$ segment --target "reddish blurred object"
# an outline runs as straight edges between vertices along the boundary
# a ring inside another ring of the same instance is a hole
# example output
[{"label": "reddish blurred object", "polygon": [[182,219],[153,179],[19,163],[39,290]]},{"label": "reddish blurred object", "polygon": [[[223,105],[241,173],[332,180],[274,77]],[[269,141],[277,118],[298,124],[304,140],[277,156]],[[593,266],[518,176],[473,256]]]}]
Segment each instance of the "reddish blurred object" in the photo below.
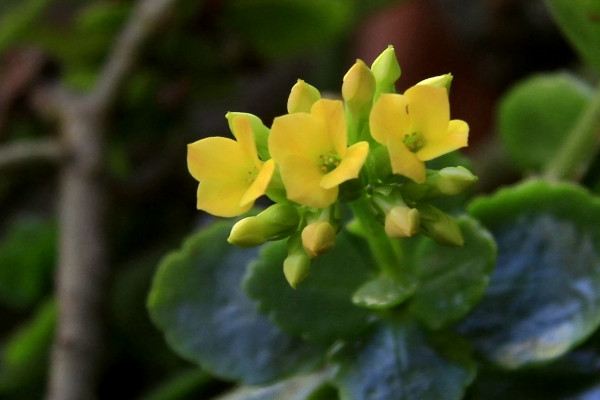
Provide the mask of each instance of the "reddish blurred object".
[{"label": "reddish blurred object", "polygon": [[[534,71],[553,69],[567,65],[572,59],[572,54],[551,21],[542,1],[534,0],[523,2],[512,0],[455,0],[451,2],[436,0],[401,1],[371,16],[359,27],[355,39],[355,55],[369,63],[389,44],[393,44],[403,73],[396,87],[401,92],[419,81],[429,77],[450,72],[454,75],[451,93],[452,117],[467,120],[471,128],[470,139],[470,150],[477,146],[492,131],[495,107],[500,93],[516,80]],[[560,55],[550,59],[546,58],[548,54]]]}]

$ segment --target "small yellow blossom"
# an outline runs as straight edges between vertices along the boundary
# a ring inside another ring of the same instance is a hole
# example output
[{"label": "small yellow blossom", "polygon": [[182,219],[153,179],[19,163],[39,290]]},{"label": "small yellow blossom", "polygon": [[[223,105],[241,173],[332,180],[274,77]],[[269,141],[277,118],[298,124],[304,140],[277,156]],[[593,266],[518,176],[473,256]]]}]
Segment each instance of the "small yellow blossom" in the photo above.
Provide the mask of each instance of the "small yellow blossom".
[{"label": "small yellow blossom", "polygon": [[424,182],[426,175],[425,162],[467,145],[469,127],[466,122],[459,120],[450,120],[450,111],[447,91],[445,87],[436,87],[424,84],[419,84],[407,90],[404,95],[388,93],[382,94],[374,105],[370,115],[370,125],[371,133],[374,139],[388,148],[393,172],[407,177],[418,183]]},{"label": "small yellow blossom", "polygon": [[231,121],[232,131],[237,140],[220,137],[211,137],[199,140],[188,145],[187,163],[189,172],[199,183],[197,194],[197,208],[217,216],[230,217],[242,214],[250,209],[257,198],[264,194],[273,174],[275,166],[273,160],[269,160],[263,163],[258,157],[250,120],[244,116],[237,116]]},{"label": "small yellow blossom", "polygon": [[281,116],[274,120],[269,138],[269,146],[270,154],[277,164],[289,199],[303,205],[320,208],[333,204],[338,197],[338,185],[346,181],[357,177],[366,159],[369,146],[367,142],[358,142],[347,148],[347,134],[343,103],[337,100],[320,99],[314,103],[310,113],[300,112]]}]

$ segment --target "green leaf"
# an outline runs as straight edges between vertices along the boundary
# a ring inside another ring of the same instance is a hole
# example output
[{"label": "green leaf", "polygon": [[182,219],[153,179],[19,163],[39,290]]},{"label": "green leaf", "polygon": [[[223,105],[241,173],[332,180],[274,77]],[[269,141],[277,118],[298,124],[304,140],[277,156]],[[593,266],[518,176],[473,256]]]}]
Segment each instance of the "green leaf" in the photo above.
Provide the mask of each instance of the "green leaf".
[{"label": "green leaf", "polygon": [[50,288],[52,280],[52,272],[55,264],[57,232],[54,222],[30,217],[18,218],[9,225],[0,242],[0,301],[15,307],[27,307],[47,294]]},{"label": "green leaf", "polygon": [[24,387],[31,386],[37,381],[42,380],[46,370],[46,365],[53,337],[56,320],[56,306],[54,300],[50,300],[41,305],[31,320],[19,328],[3,345],[0,361],[0,392],[19,390]]},{"label": "green leaf", "polygon": [[506,368],[514,368],[555,359],[575,346],[596,330],[600,322],[600,201],[581,188],[571,184],[530,181],[514,187],[504,189],[492,196],[475,200],[469,207],[470,214],[480,219],[495,237],[498,247],[497,264],[483,300],[461,324],[459,330],[472,340],[477,349],[488,359]]},{"label": "green leaf", "polygon": [[498,120],[498,130],[513,162],[523,171],[533,170],[540,171],[547,163],[552,161],[560,147],[565,143],[566,135],[575,125],[581,114],[591,102],[594,91],[572,75],[565,73],[555,73],[535,76],[524,81],[517,85],[505,95],[500,104]]},{"label": "green leaf", "polygon": [[382,310],[392,308],[408,298],[413,294],[417,286],[416,282],[411,275],[401,282],[399,279],[382,274],[373,279],[368,281],[359,287],[353,295],[351,300],[357,305],[363,307]]},{"label": "green leaf", "polygon": [[461,399],[465,388],[474,378],[474,365],[470,362],[452,360],[441,354],[433,347],[423,331],[414,321],[389,321],[385,324],[379,324],[367,338],[345,349],[338,355],[339,371],[336,380],[342,400],[453,400]]},{"label": "green leaf", "polygon": [[293,373],[311,369],[323,359],[324,348],[307,344],[296,338],[288,336],[257,311],[254,305],[241,289],[240,283],[247,264],[257,256],[257,249],[240,249],[228,244],[226,240],[234,221],[218,223],[191,236],[184,244],[182,249],[168,255],[160,265],[155,277],[148,301],[149,310],[154,323],[164,332],[168,342],[179,354],[200,365],[215,375],[232,380],[240,380],[248,384],[259,384],[279,379]]},{"label": "green leaf", "polygon": [[47,6],[52,0],[22,0],[3,12],[0,19],[0,52],[2,52],[8,47],[20,39],[25,33],[41,16]]},{"label": "green leaf", "polygon": [[303,400],[314,399],[310,396],[321,387],[323,386],[328,375],[327,370],[320,373],[309,375],[294,377],[272,385],[264,387],[241,387],[223,396],[219,396],[214,400]]},{"label": "green leaf", "polygon": [[355,306],[351,301],[352,294],[356,288],[371,276],[372,261],[369,257],[369,248],[363,240],[342,230],[337,236],[335,247],[329,252],[312,260],[310,276],[293,290],[286,281],[282,269],[283,261],[287,255],[287,250],[284,242],[277,242],[265,247],[259,259],[249,267],[244,286],[249,296],[258,301],[259,308],[270,316],[274,322],[288,332],[301,336],[310,341],[330,342],[337,339],[355,336],[366,328],[369,321],[369,314],[367,310]]},{"label": "green leaf", "polygon": [[429,239],[423,238],[415,256],[414,267],[415,273],[420,283],[418,289],[410,300],[409,309],[414,316],[430,328],[437,329],[451,322],[458,320],[466,315],[482,297],[487,286],[496,261],[496,245],[489,232],[473,219],[468,217],[461,217],[457,219],[465,240],[465,245],[461,247],[447,247],[441,246]]},{"label": "green leaf", "polygon": [[245,40],[259,53],[268,58],[284,57],[331,43],[349,29],[354,18],[355,3],[344,0],[234,0],[228,2],[225,21],[228,27],[237,33]]},{"label": "green leaf", "polygon": [[581,54],[583,58],[600,72],[600,3],[596,0],[545,0],[558,24],[577,51]]}]

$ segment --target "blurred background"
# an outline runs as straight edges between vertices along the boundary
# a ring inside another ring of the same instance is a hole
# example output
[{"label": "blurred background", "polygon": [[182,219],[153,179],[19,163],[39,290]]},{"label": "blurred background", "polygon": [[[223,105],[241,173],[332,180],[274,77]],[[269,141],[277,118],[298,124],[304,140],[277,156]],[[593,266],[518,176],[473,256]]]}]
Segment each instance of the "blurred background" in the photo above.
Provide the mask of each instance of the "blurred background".
[{"label": "blurred background", "polygon": [[[534,72],[580,68],[578,61],[559,33],[542,0],[325,0],[178,0],[151,30],[129,73],[104,119],[106,155],[102,174],[108,202],[104,223],[109,268],[103,303],[103,345],[99,367],[98,398],[122,399],[174,399],[207,398],[228,387],[175,355],[146,316],[145,301],[157,263],[166,252],[178,246],[187,233],[211,220],[195,208],[196,183],[186,170],[186,144],[206,136],[229,135],[225,114],[229,111],[253,112],[269,126],[275,116],[285,113],[288,91],[299,77],[324,92],[339,93],[343,75],[358,57],[368,64],[390,44],[394,45],[403,73],[397,84],[399,92],[430,76],[451,72],[454,76],[451,94],[452,117],[469,121],[471,144],[465,153],[474,159],[476,173],[487,174],[486,183],[511,180],[511,165],[502,158],[502,149],[494,137],[496,102],[511,85]],[[57,312],[54,281],[60,231],[58,186],[62,161],[51,150],[36,157],[9,158],[7,149],[19,143],[61,142],[63,123],[46,112],[53,102],[43,95],[43,89],[57,84],[74,94],[92,91],[118,37],[142,1],[118,0],[1,0],[0,15],[0,399],[40,399],[45,393]]]}]

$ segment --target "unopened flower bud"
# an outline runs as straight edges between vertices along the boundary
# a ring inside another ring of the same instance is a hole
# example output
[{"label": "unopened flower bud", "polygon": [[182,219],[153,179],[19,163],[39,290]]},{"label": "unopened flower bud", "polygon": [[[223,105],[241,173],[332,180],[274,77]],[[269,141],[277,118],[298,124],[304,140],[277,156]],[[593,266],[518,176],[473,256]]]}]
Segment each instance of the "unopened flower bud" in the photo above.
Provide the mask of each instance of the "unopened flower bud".
[{"label": "unopened flower bud", "polygon": [[299,216],[296,207],[286,204],[275,204],[262,212],[256,216],[248,217],[237,222],[233,227],[227,241],[240,247],[254,247],[262,244],[270,240],[278,240],[289,236],[297,229],[299,221]]},{"label": "unopened flower bud", "polygon": [[452,74],[448,73],[443,75],[438,76],[429,78],[417,83],[417,85],[426,85],[430,86],[446,88],[449,93],[453,77]]},{"label": "unopened flower bud", "polygon": [[456,167],[447,167],[438,171],[432,170],[428,170],[425,182],[419,184],[412,182],[405,183],[402,187],[402,193],[413,201],[426,201],[445,196],[455,195],[461,193],[478,180],[477,176],[473,175],[469,170],[461,166]]},{"label": "unopened flower bud", "polygon": [[385,231],[388,236],[394,238],[404,238],[413,236],[418,233],[420,224],[420,214],[418,210],[404,205],[392,208],[386,215],[385,220]]},{"label": "unopened flower bud", "polygon": [[232,228],[228,238],[228,242],[244,248],[258,246],[266,242],[268,237],[264,231],[264,225],[254,216],[244,218],[236,223]]},{"label": "unopened flower bud", "polygon": [[313,104],[321,98],[320,92],[316,88],[302,80],[298,80],[296,84],[292,88],[289,97],[288,96],[287,109],[289,114],[300,112],[305,112],[310,113]]},{"label": "unopened flower bud", "polygon": [[292,288],[296,288],[298,284],[304,280],[308,276],[310,272],[311,260],[309,256],[303,252],[297,252],[290,255],[284,260],[283,267],[283,271],[286,279]]},{"label": "unopened flower bud", "polygon": [[301,237],[302,239],[302,245],[307,254],[312,258],[314,258],[332,249],[335,244],[336,232],[332,224],[327,221],[317,221],[307,225],[302,231]]},{"label": "unopened flower bud", "polygon": [[377,92],[381,93],[388,92],[394,92],[394,84],[401,74],[401,70],[396,57],[393,46],[390,45],[376,58],[371,67],[371,70],[375,78],[377,86]]},{"label": "unopened flower bud", "polygon": [[454,195],[462,192],[478,180],[477,176],[473,175],[469,170],[461,166],[456,167],[450,167],[444,168],[439,171],[438,178],[435,183],[440,192],[445,195]]},{"label": "unopened flower bud", "polygon": [[434,240],[440,244],[454,246],[464,246],[464,239],[459,226],[453,218],[442,211],[431,205],[426,204],[417,207],[421,215],[421,232]]},{"label": "unopened flower bud", "polygon": [[346,104],[350,109],[353,112],[357,114],[371,106],[373,101],[373,97],[375,93],[376,86],[375,77],[371,71],[362,60],[357,60],[343,78],[342,95]]}]

